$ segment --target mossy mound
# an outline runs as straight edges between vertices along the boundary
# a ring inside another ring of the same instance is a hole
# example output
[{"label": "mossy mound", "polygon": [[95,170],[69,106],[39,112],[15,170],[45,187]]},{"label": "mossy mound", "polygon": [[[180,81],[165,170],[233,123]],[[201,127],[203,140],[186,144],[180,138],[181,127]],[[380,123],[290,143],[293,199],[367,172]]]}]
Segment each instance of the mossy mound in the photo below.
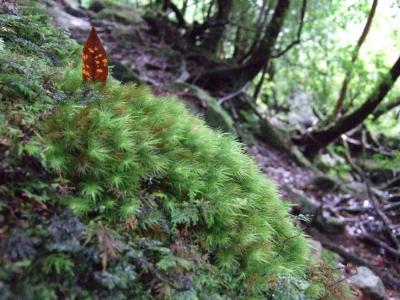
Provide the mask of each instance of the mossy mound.
[{"label": "mossy mound", "polygon": [[255,164],[242,150],[242,146],[229,136],[209,129],[201,120],[190,115],[177,100],[155,97],[145,89],[132,86],[110,85],[99,92],[95,89],[88,92],[90,99],[84,99],[80,88],[71,86],[71,91],[76,91],[76,101],[70,101],[57,107],[55,112],[44,123],[42,134],[45,160],[50,169],[55,170],[73,186],[77,188],[77,193],[67,200],[76,212],[83,217],[95,216],[102,221],[118,226],[127,226],[131,221],[138,225],[138,233],[145,233],[148,223],[152,224],[151,236],[165,236],[167,241],[170,235],[187,232],[192,242],[215,254],[215,259],[219,266],[244,274],[245,278],[258,275],[263,280],[267,276],[296,272],[302,269],[307,248],[300,232],[293,227],[287,214],[287,207],[277,198],[275,188],[259,171]]},{"label": "mossy mound", "polygon": [[300,230],[293,226],[287,212],[287,206],[278,199],[274,186],[262,175],[253,161],[243,151],[242,146],[230,136],[210,129],[203,122],[186,111],[177,99],[155,97],[147,89],[110,81],[106,86],[86,85],[81,82],[79,68],[73,67],[80,49],[62,32],[51,26],[49,20],[34,8],[21,8],[22,16],[0,16],[0,68],[1,93],[0,164],[0,236],[0,299],[147,299],[151,298],[200,299],[247,298],[253,296],[267,297],[281,275],[301,278],[305,271],[307,246]]}]

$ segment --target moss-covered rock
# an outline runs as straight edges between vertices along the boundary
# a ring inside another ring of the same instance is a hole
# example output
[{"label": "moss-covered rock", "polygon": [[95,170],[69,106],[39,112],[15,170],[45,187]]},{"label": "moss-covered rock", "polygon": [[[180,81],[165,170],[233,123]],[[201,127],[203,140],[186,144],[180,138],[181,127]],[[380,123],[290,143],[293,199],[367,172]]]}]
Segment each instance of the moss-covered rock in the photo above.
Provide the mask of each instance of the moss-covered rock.
[{"label": "moss-covered rock", "polygon": [[114,21],[125,24],[133,24],[140,23],[142,20],[141,16],[141,12],[138,7],[134,5],[122,4],[116,1],[104,0],[97,0],[92,2],[89,8],[92,11],[96,13],[92,16],[98,19],[106,19],[112,21]]},{"label": "moss-covered rock", "polygon": [[234,122],[227,112],[217,103],[216,99],[212,97],[209,93],[199,87],[191,84],[180,82],[176,82],[170,85],[172,87],[179,90],[187,90],[194,94],[200,101],[204,103],[206,107],[205,110],[204,118],[207,124],[212,127],[236,135],[236,130],[234,126]]},{"label": "moss-covered rock", "polygon": [[274,278],[284,276],[303,281],[308,250],[300,229],[293,226],[287,212],[287,206],[278,199],[274,186],[260,172],[252,159],[243,153],[243,147],[229,135],[212,130],[186,110],[178,99],[154,97],[147,89],[119,83],[111,79],[105,87],[82,83],[77,65],[79,49],[62,31],[55,29],[44,15],[32,7],[21,9],[22,16],[0,16],[0,39],[3,43],[0,52],[0,117],[2,121],[0,129],[0,299],[56,299],[60,298],[83,299],[218,299],[264,297],[272,293]]}]

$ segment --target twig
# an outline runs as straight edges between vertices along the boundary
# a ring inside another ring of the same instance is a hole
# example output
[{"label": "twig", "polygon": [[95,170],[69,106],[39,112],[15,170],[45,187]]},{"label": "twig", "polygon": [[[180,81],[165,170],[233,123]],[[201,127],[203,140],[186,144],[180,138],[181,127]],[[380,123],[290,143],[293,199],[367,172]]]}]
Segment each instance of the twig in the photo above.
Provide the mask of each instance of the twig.
[{"label": "twig", "polygon": [[187,67],[185,59],[181,57],[181,73],[179,77],[178,77],[176,81],[179,82],[186,82],[186,81],[190,76],[189,72],[187,71]]},{"label": "twig", "polygon": [[371,242],[387,251],[389,253],[395,256],[400,256],[400,251],[393,248],[384,242],[378,239],[367,233],[363,226],[361,226],[363,233],[363,234],[360,238],[367,241]]},{"label": "twig", "polygon": [[347,142],[347,138],[345,135],[341,135],[342,142],[344,146],[345,151],[345,155],[346,159],[353,169],[362,177],[363,177],[363,171],[353,160],[350,154],[350,150]]},{"label": "twig", "polygon": [[388,204],[383,207],[383,210],[390,210],[395,208],[400,207],[400,202],[395,203],[389,204]]},{"label": "twig", "polygon": [[369,150],[386,156],[393,156],[394,153],[380,149],[371,145],[367,144],[363,145],[362,143],[357,140],[352,138],[345,134],[343,134],[341,139],[345,139],[348,143],[359,146],[364,147]]},{"label": "twig", "polygon": [[237,91],[220,98],[217,101],[220,106],[223,102],[224,102],[233,98],[234,98],[239,95],[246,92],[249,87],[250,87],[251,83],[252,82],[247,82],[244,86]]}]

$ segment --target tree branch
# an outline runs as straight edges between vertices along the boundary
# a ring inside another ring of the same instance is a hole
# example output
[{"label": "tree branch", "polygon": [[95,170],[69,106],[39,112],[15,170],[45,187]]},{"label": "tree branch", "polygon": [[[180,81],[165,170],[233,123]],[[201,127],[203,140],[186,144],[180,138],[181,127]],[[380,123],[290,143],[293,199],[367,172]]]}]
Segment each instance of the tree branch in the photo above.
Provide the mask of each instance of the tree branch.
[{"label": "tree branch", "polygon": [[233,98],[234,98],[239,95],[247,91],[247,90],[250,86],[251,82],[247,82],[244,86],[237,91],[234,92],[218,99],[218,104],[220,105],[224,102]]},{"label": "tree branch", "polygon": [[[378,0],[374,0],[370,11],[364,28],[355,48],[351,58],[351,63],[354,64],[358,57],[360,49],[366,38],[370,29],[375,13],[378,2]],[[337,101],[331,117],[333,120],[338,114],[343,106],[344,100],[346,96],[347,90],[351,77],[352,70],[350,67],[350,70],[346,72],[339,95],[339,97]]]}]

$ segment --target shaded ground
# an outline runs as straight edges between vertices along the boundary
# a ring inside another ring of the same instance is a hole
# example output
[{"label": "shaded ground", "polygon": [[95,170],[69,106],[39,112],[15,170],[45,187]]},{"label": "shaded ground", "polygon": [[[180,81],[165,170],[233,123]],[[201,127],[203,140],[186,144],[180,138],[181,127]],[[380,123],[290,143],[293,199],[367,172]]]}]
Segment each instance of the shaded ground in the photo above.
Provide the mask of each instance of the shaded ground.
[{"label": "shaded ground", "polygon": [[[337,186],[326,189],[320,187],[313,181],[317,174],[313,171],[297,165],[292,158],[286,154],[276,151],[263,143],[255,140],[247,146],[248,151],[258,162],[264,172],[275,181],[283,197],[289,199],[293,198],[291,191],[297,192],[318,205],[320,213],[323,219],[333,218],[341,222],[336,228],[327,230],[321,223],[310,232],[328,248],[331,247],[323,241],[326,237],[334,246],[339,247],[350,255],[344,255],[344,262],[351,264],[344,268],[345,273],[353,270],[351,263],[357,263],[357,258],[361,258],[381,276],[387,286],[393,289],[400,287],[400,268],[398,260],[400,255],[395,259],[395,255],[367,237],[379,236],[383,240],[388,238],[382,235],[382,221],[377,218],[366,193],[364,184],[351,182],[342,189]],[[133,25],[125,24],[104,20],[99,21],[87,15],[79,17],[95,26],[110,56],[112,63],[119,62],[135,72],[140,81],[149,84],[156,94],[171,93],[189,101],[190,108],[201,114],[207,104],[198,99],[188,90],[177,90],[168,86],[172,82],[184,80],[189,72],[194,69],[199,62],[198,57],[190,56],[172,48],[166,41],[166,36],[157,32],[144,22]],[[88,32],[87,28],[77,27],[71,29],[72,37],[81,43],[85,40]],[[398,218],[399,210],[395,207],[390,207],[391,203],[381,203],[381,208],[386,210],[390,217]],[[400,294],[388,289],[387,295],[389,299],[400,299]]]}]

